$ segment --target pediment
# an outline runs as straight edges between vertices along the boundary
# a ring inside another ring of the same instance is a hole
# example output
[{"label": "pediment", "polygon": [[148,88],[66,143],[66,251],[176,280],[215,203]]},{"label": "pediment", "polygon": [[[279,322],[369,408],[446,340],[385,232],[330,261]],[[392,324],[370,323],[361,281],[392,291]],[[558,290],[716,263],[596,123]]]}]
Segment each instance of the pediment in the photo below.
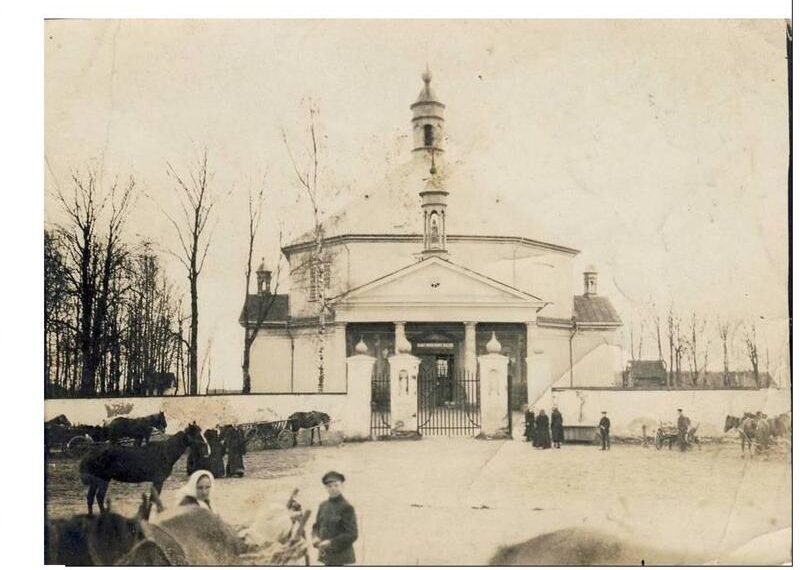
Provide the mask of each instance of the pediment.
[{"label": "pediment", "polygon": [[333,301],[337,304],[348,305],[379,304],[399,304],[436,306],[449,305],[507,305],[533,307],[546,305],[542,299],[481,274],[438,257],[432,257],[406,267],[349,291]]}]

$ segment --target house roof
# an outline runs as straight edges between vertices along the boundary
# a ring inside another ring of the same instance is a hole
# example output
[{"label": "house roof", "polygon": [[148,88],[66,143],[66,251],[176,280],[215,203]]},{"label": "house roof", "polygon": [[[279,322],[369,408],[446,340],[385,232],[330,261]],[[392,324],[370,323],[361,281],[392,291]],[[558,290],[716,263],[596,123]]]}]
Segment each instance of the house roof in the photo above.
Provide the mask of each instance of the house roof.
[{"label": "house roof", "polygon": [[592,295],[581,295],[574,297],[574,316],[578,324],[622,324],[621,320],[608,298]]},{"label": "house roof", "polygon": [[[277,294],[273,296],[271,304],[263,322],[286,322],[289,318],[289,294]],[[251,323],[256,323],[258,320],[258,313],[260,306],[261,296],[257,294],[249,294],[239,319],[240,324]]]},{"label": "house roof", "polygon": [[647,378],[656,378],[663,379],[666,375],[666,369],[663,362],[658,360],[632,360],[630,363],[630,372],[631,376],[638,379]]}]

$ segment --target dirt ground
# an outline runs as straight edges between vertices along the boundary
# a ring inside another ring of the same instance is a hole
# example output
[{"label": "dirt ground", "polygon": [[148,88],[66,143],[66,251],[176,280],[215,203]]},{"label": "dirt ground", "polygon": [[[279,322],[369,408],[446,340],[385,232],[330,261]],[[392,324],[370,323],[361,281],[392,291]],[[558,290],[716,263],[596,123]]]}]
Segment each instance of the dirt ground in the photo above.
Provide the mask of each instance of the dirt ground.
[{"label": "dirt ground", "polygon": [[[787,458],[741,460],[736,444],[717,443],[683,453],[631,445],[616,445],[609,453],[590,446],[566,446],[560,450],[535,450],[521,440],[489,441],[452,438],[427,438],[420,441],[371,442],[265,451],[246,455],[247,476],[242,479],[219,480],[213,492],[215,505],[222,518],[240,527],[260,521],[297,486],[304,505],[313,508],[326,497],[319,477],[331,468],[347,474],[346,495],[357,511],[360,535],[355,547],[359,564],[435,565],[440,564],[485,564],[500,545],[524,541],[542,533],[572,526],[593,527],[679,552],[693,551],[711,562],[723,554],[791,527],[791,469]],[[55,517],[83,513],[85,502],[75,460],[55,457],[48,460],[48,515]],[[109,493],[115,510],[133,516],[146,485],[112,483]],[[185,480],[185,459],[180,459],[162,494],[167,507],[173,503],[175,491]],[[768,563],[792,559],[788,544],[771,542]]]}]

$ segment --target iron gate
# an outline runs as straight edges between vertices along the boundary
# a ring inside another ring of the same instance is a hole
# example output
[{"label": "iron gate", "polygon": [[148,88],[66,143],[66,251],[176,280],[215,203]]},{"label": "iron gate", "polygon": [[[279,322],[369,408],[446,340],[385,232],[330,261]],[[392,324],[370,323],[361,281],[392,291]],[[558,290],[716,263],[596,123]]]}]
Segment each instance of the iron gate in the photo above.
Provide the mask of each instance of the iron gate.
[{"label": "iron gate", "polygon": [[418,378],[418,430],[421,435],[477,435],[481,430],[480,407],[480,382],[478,373],[474,371],[455,369],[449,366],[442,366],[435,364],[420,367]]},{"label": "iron gate", "polygon": [[373,439],[391,435],[391,413],[390,396],[391,392],[390,383],[390,376],[388,372],[378,373],[373,371],[371,383],[371,415],[370,434]]}]

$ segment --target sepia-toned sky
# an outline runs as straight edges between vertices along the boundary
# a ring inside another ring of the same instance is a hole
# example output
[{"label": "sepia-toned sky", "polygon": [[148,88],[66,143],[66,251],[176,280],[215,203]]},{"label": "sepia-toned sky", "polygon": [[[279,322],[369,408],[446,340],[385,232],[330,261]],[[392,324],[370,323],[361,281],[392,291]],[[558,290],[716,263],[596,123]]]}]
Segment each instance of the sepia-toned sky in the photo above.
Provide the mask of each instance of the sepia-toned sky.
[{"label": "sepia-toned sky", "polygon": [[[178,248],[174,230],[160,209],[178,213],[174,184],[167,174],[167,161],[183,174],[207,147],[216,200],[213,241],[200,285],[202,350],[210,349],[213,387],[240,387],[241,330],[237,321],[243,298],[248,188],[267,180],[268,208],[256,255],[276,261],[279,225],[285,241],[309,228],[312,216],[295,180],[281,132],[300,150],[309,99],[318,104],[325,145],[323,181],[328,208],[343,204],[349,195],[370,190],[388,170],[409,158],[410,109],[421,87],[420,73],[429,63],[436,93],[446,105],[447,152],[480,171],[489,191],[531,219],[530,239],[552,238],[583,251],[576,263],[575,290],[579,292],[582,266],[593,262],[600,271],[600,293],[612,297],[624,320],[637,322],[650,302],[710,318],[757,319],[772,356],[771,373],[787,366],[787,200],[788,134],[784,22],[779,20],[717,21],[98,21],[49,21],[45,28],[45,222],[57,223],[63,219],[51,194],[59,188],[69,192],[71,171],[98,168],[107,186],[115,177],[135,176],[140,193],[126,228],[128,240],[151,239],[164,252]],[[168,264],[173,281],[185,286],[179,263]]]}]

